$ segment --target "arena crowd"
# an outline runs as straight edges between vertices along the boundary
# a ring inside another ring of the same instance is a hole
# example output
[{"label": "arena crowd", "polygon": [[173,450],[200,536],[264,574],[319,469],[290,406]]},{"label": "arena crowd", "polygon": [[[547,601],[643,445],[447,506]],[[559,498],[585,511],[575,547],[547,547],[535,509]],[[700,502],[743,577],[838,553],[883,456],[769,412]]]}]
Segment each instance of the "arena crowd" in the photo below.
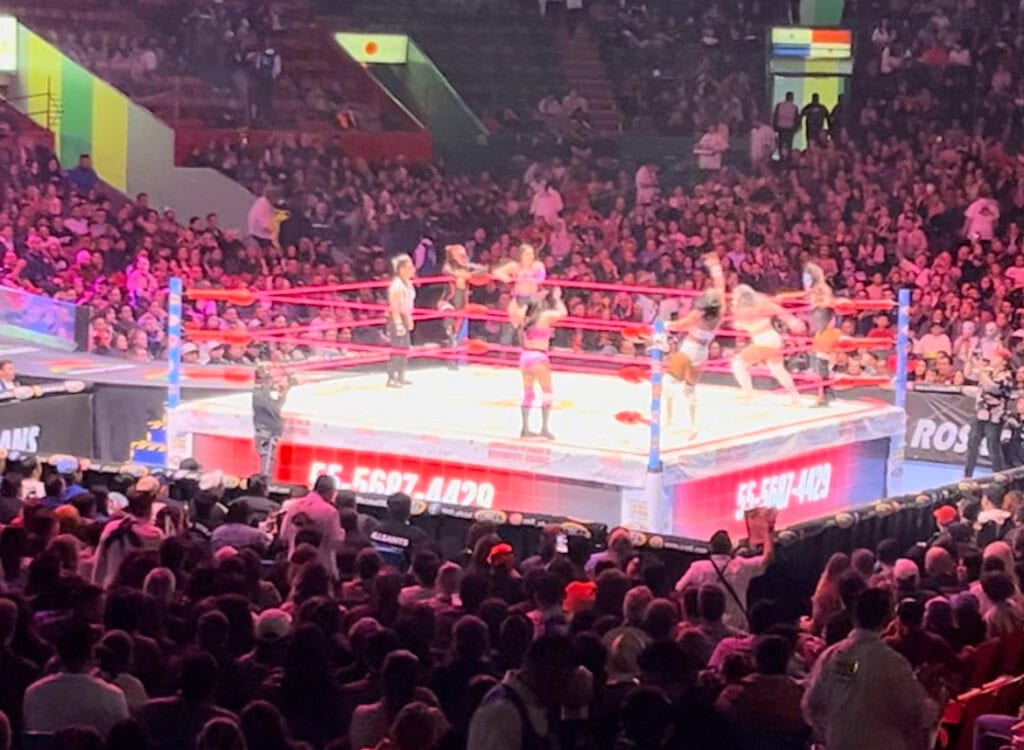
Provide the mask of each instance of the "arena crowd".
[{"label": "arena crowd", "polygon": [[[0,660],[5,678],[0,695],[0,747],[157,749],[376,748],[389,750],[563,748],[801,748],[815,735],[829,747],[925,748],[945,701],[959,690],[1021,665],[990,659],[996,648],[1007,660],[1024,627],[1019,577],[1024,556],[1021,494],[998,485],[964,491],[962,500],[936,509],[934,535],[906,551],[892,538],[868,548],[832,554],[800,618],[770,598],[748,596],[752,583],[773,564],[774,546],[737,550],[723,531],[709,541],[710,553],[674,580],[654,551],[635,549],[629,531],[614,528],[601,547],[553,523],[543,528],[537,550],[517,550],[491,521],[469,526],[464,551],[447,560],[436,541],[410,520],[410,498],[392,494],[382,515],[368,516],[326,475],[306,495],[270,497],[263,477],[251,477],[242,489],[227,490],[218,471],[206,471],[195,479],[99,474],[67,456],[46,467],[29,457],[8,457],[0,492]],[[1017,719],[991,716],[974,725],[1009,738]],[[856,663],[855,681],[842,670]]]}]

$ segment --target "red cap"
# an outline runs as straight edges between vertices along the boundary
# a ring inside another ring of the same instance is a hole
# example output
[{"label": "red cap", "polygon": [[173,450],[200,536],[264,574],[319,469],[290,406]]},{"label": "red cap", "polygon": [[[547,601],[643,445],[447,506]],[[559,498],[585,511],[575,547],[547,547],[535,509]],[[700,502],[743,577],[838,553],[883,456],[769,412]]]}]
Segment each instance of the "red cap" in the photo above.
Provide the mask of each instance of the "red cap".
[{"label": "red cap", "polygon": [[488,564],[493,564],[500,557],[506,555],[512,555],[514,551],[510,544],[502,542],[495,545],[489,552],[487,558]]},{"label": "red cap", "polygon": [[946,526],[956,522],[959,518],[959,513],[953,506],[945,505],[934,510],[933,516],[937,524],[941,526]]},{"label": "red cap", "polygon": [[574,614],[589,608],[593,606],[595,600],[597,587],[595,582],[591,581],[574,581],[566,585],[564,603],[564,610],[569,613]]}]

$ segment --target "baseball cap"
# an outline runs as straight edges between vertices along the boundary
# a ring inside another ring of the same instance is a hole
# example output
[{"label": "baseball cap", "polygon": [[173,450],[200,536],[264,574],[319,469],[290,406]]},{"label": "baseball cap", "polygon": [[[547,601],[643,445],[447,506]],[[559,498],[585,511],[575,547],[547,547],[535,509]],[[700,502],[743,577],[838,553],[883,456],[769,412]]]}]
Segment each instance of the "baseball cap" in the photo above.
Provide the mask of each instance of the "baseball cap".
[{"label": "baseball cap", "polygon": [[492,564],[502,556],[514,554],[512,546],[507,543],[502,542],[495,545],[488,554],[487,559],[488,564]]},{"label": "baseball cap", "polygon": [[69,474],[79,470],[79,463],[77,459],[68,455],[63,455],[53,458],[53,465],[57,472],[61,474]]},{"label": "baseball cap", "polygon": [[108,510],[111,512],[116,512],[123,511],[128,505],[127,497],[122,493],[115,491],[109,493],[108,498]]},{"label": "baseball cap", "polygon": [[945,505],[934,510],[933,516],[937,524],[943,526],[947,526],[953,523],[959,519],[959,514],[953,506]]},{"label": "baseball cap", "polygon": [[595,582],[591,581],[573,581],[568,584],[565,590],[564,605],[564,611],[574,614],[592,607],[595,601],[597,587]]},{"label": "baseball cap", "polygon": [[288,636],[291,627],[292,619],[288,613],[278,608],[273,608],[262,611],[255,619],[255,637],[261,641],[276,641]]}]

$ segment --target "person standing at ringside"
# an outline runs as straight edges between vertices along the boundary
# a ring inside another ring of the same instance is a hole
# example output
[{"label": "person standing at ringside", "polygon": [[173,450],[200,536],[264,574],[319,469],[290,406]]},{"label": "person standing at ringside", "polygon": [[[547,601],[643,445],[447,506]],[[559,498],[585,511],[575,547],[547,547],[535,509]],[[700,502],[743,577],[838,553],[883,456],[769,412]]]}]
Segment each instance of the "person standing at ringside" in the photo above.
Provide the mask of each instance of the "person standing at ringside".
[{"label": "person standing at ringside", "polygon": [[541,390],[542,427],[540,435],[548,440],[555,439],[549,428],[549,418],[553,400],[552,378],[549,351],[556,321],[565,316],[567,311],[561,296],[561,289],[556,287],[548,291],[535,295],[526,306],[521,327],[522,350],[519,364],[523,382],[523,400],[521,406],[522,425],[521,438],[536,437],[529,427],[530,414],[535,398],[535,385],[539,385]]},{"label": "person standing at ringside", "polygon": [[387,368],[388,378],[386,386],[390,388],[399,388],[413,384],[406,377],[408,350],[411,346],[411,336],[414,326],[413,313],[416,291],[412,281],[415,275],[415,267],[410,255],[402,254],[395,257],[392,262],[393,272],[393,279],[388,289],[388,306],[387,335],[392,349]]}]

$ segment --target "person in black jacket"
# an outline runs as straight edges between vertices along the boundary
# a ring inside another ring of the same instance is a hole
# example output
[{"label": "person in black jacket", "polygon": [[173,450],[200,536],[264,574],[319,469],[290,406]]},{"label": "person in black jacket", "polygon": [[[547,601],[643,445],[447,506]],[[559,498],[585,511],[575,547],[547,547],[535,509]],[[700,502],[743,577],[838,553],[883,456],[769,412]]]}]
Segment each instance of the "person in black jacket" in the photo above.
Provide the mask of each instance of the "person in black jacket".
[{"label": "person in black jacket", "polygon": [[294,383],[292,379],[272,372],[264,368],[259,368],[256,373],[252,401],[253,419],[256,447],[260,460],[260,469],[262,476],[272,477],[273,462],[277,444],[283,434],[283,422],[281,412],[290,388]]}]

